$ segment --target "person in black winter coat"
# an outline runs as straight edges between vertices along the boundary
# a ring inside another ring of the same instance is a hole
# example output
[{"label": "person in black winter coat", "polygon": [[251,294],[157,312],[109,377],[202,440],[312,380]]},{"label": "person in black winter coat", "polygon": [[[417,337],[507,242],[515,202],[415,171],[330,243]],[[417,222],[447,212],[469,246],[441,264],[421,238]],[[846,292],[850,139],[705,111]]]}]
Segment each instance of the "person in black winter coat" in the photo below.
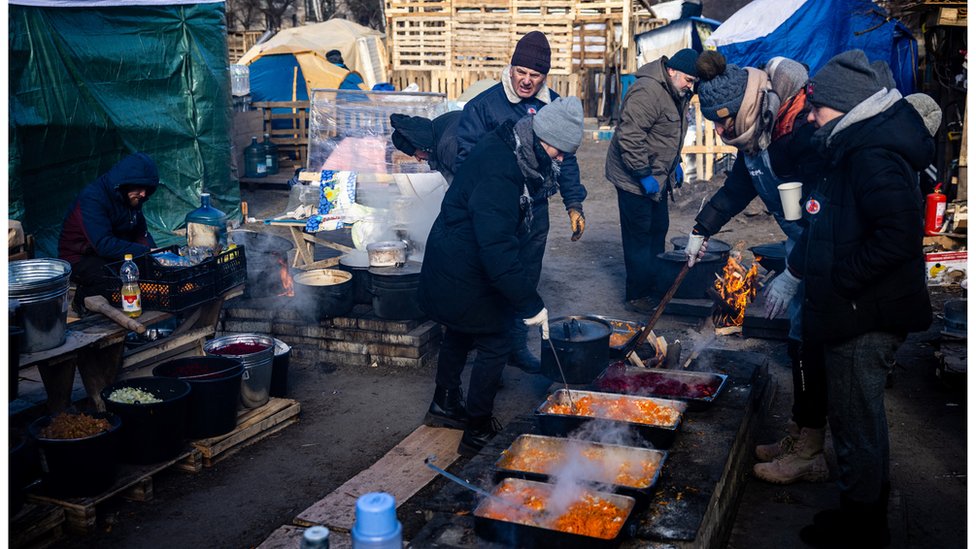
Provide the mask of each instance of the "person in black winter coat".
[{"label": "person in black winter coat", "polygon": [[[532,31],[523,36],[517,43],[509,65],[502,69],[499,83],[479,94],[465,105],[457,130],[458,149],[454,167],[455,174],[480,140],[506,121],[517,121],[527,115],[533,115],[560,96],[546,85],[546,78],[551,66],[551,51],[548,41],[542,32]],[[521,253],[527,272],[534,284],[539,282],[550,223],[548,201],[558,190],[568,215],[572,232],[571,241],[578,241],[586,228],[582,205],[588,193],[580,180],[580,172],[575,154],[567,154],[561,163],[558,176],[533,192],[532,229],[519,236]],[[539,373],[540,361],[527,348],[527,333],[519,319],[513,319],[514,349],[509,363],[529,373]]]},{"label": "person in black winter coat", "polygon": [[395,129],[391,137],[394,146],[403,153],[428,162],[430,168],[436,170],[442,174],[448,183],[452,182],[454,174],[454,159],[457,153],[457,140],[456,135],[458,122],[462,113],[461,111],[450,111],[434,118],[433,120],[424,117],[395,114],[390,115],[391,126]]},{"label": "person in black winter coat", "polygon": [[839,468],[840,508],[820,512],[799,534],[806,543],[821,547],[882,547],[888,544],[887,505],[890,487],[888,430],[884,406],[885,383],[897,349],[909,332],[927,329],[933,316],[924,274],[922,203],[917,172],[928,165],[934,154],[935,144],[918,112],[895,90],[889,68],[881,61],[870,63],[862,50],[850,50],[834,57],[812,78],[805,91],[812,108],[808,119],[818,127],[813,138],[827,164],[804,203],[804,220],[808,225],[788,259],[789,269],[774,280],[767,292],[783,298],[795,289],[801,279],[805,284],[802,325],[804,341],[823,342],[828,386],[828,416]]},{"label": "person in black winter coat", "polygon": [[71,206],[63,224],[58,247],[58,256],[72,265],[71,280],[78,285],[74,300],[76,310],[83,311],[83,299],[89,296],[104,293],[105,265],[123,259],[125,254],[143,255],[155,247],[155,242],[148,231],[142,206],[155,192],[160,182],[155,162],[145,153],[137,152],[125,157],[107,172],[85,187]]},{"label": "person in black winter coat", "polygon": [[[577,149],[582,139],[582,107],[578,98],[556,99],[536,115],[506,122],[484,137],[458,171],[443,200],[440,212],[429,233],[418,289],[420,304],[426,314],[446,327],[438,359],[435,394],[425,420],[426,425],[465,428],[458,452],[466,456],[474,455],[497,431],[492,415],[494,397],[512,346],[510,327],[512,317],[520,318],[525,326],[541,326],[544,338],[548,338],[548,313],[520,252],[519,237],[532,227],[533,196],[559,173],[559,162]],[[477,351],[470,380],[466,406],[461,392],[461,373],[471,350]]]}]

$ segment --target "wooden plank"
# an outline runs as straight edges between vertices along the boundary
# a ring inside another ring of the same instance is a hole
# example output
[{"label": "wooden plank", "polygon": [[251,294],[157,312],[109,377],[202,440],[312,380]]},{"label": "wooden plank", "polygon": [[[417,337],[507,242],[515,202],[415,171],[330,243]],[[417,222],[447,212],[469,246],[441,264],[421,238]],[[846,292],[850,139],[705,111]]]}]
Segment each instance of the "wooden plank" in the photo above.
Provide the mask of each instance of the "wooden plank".
[{"label": "wooden plank", "polygon": [[28,502],[24,504],[23,508],[9,520],[9,534],[8,541],[12,549],[40,549],[50,546],[63,536],[66,517],[64,509],[54,505]]},{"label": "wooden plank", "polygon": [[294,520],[295,524],[304,526],[321,525],[348,532],[354,524],[356,499],[360,496],[370,492],[383,491],[391,494],[399,505],[406,501],[438,475],[424,464],[424,459],[431,455],[436,456],[436,465],[445,469],[458,458],[456,450],[463,431],[421,425],[373,465],[360,473],[298,515]]},{"label": "wooden plank", "polygon": [[261,407],[239,413],[237,425],[234,430],[227,434],[191,442],[203,455],[205,466],[221,453],[227,452],[236,446],[243,445],[250,439],[257,437],[265,438],[261,434],[298,415],[301,408],[296,400],[277,398],[271,398],[268,403]]}]

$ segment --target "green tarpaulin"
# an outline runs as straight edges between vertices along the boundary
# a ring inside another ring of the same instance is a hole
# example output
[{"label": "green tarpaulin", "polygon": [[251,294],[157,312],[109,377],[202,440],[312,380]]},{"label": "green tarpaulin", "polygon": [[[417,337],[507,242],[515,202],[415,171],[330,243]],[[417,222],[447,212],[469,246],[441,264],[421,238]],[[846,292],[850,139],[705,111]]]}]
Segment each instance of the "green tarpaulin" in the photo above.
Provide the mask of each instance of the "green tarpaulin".
[{"label": "green tarpaulin", "polygon": [[187,213],[198,206],[201,190],[211,192],[215,206],[237,218],[240,214],[240,184],[231,176],[231,103],[224,3],[64,7],[9,5],[9,217],[23,222],[26,231],[36,236],[39,256],[56,256],[58,235],[64,216],[79,190],[131,152],[142,151],[153,157],[159,168],[161,186],[144,207],[151,232],[160,246],[184,241],[178,231]]}]

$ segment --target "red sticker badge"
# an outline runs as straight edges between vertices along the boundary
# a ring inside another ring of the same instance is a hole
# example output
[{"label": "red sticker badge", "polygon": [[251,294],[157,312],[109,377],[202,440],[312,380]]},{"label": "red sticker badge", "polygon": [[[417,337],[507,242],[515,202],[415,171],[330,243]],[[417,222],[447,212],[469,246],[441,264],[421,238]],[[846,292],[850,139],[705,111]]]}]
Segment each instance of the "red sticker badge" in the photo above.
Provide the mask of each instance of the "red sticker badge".
[{"label": "red sticker badge", "polygon": [[805,206],[806,211],[812,215],[818,214],[821,209],[820,202],[815,199],[811,198],[807,202]]}]

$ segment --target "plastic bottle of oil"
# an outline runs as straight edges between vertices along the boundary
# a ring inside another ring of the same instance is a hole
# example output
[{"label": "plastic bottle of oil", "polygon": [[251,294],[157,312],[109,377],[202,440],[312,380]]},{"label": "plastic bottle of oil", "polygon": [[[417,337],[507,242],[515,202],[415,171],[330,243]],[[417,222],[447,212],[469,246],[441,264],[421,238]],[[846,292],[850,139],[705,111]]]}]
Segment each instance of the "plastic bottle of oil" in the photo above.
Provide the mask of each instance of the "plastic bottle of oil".
[{"label": "plastic bottle of oil", "polygon": [[123,263],[120,269],[120,277],[122,281],[121,293],[122,309],[125,314],[130,317],[138,317],[142,314],[141,299],[141,292],[139,284],[139,271],[138,267],[135,263],[131,254],[125,254]]}]

